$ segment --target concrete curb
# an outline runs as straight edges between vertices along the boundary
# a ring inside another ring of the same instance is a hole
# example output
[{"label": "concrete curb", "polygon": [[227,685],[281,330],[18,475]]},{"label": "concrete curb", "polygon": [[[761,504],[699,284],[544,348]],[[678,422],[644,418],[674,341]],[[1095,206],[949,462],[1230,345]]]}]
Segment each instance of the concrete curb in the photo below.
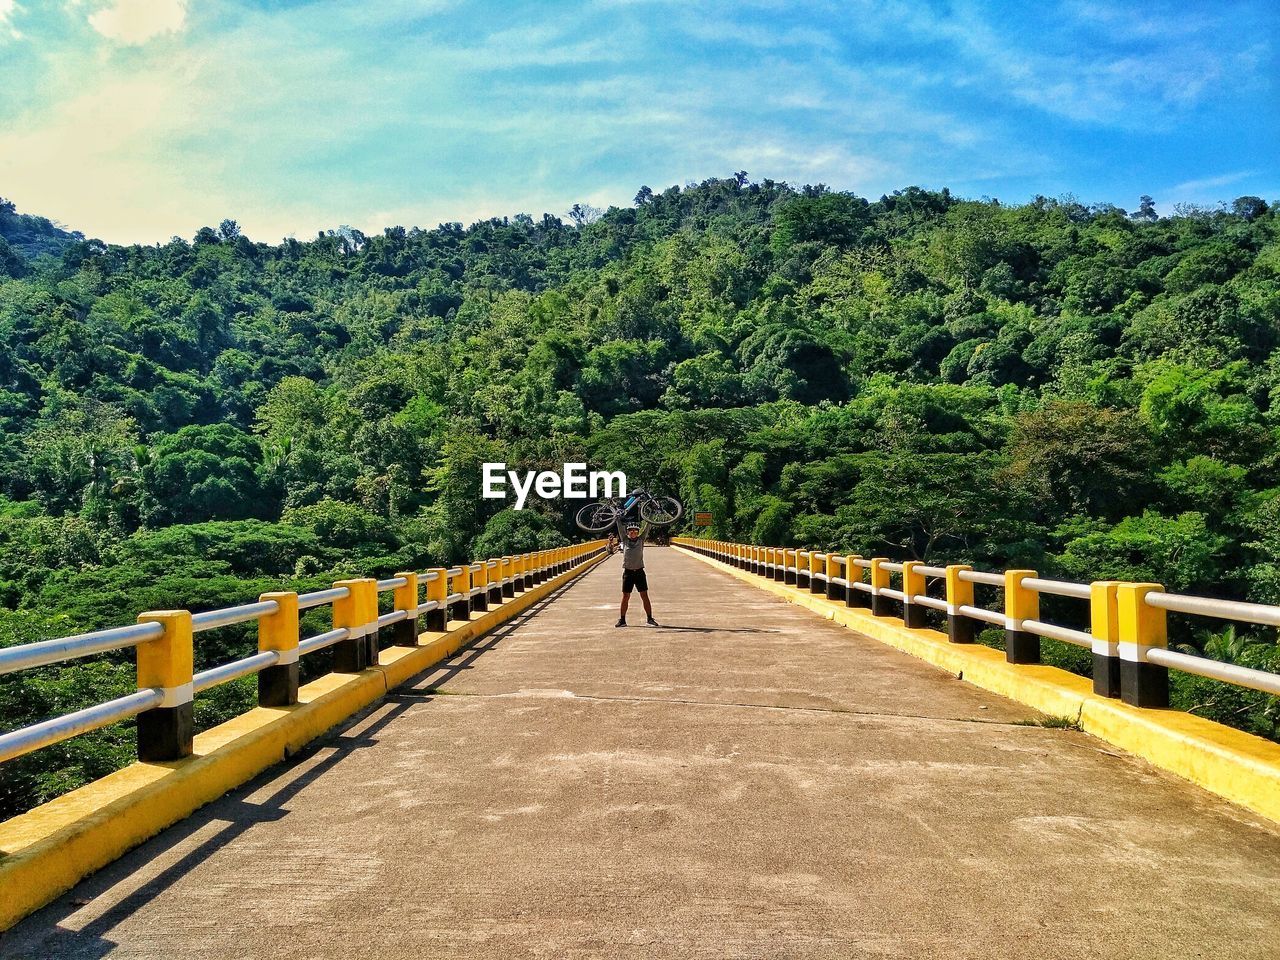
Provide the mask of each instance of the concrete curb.
[{"label": "concrete curb", "polygon": [[404,683],[593,568],[606,557],[603,553],[444,633],[419,633],[417,647],[391,647],[380,651],[379,664],[356,674],[329,673],[300,688],[297,706],[255,709],[197,735],[194,755],[176,762],[133,764],[0,824],[0,932],[42,907],[92,873],[224,793],[244,783]]},{"label": "concrete curb", "polygon": [[932,664],[973,684],[1053,716],[1068,718],[1078,723],[1082,730],[1273,821],[1280,823],[1280,744],[1193,715],[1169,709],[1138,708],[1094,694],[1089,680],[1052,666],[1010,664],[999,651],[979,645],[950,643],[945,633],[929,629],[907,629],[898,618],[873,616],[869,611],[757,576],[674,544],[689,555],[747,583]]}]

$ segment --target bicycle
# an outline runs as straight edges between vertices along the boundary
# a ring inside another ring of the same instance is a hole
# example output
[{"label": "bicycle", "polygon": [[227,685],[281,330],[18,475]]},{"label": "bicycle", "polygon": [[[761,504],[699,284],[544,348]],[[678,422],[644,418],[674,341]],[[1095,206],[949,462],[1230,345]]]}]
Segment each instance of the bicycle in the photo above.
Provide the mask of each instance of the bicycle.
[{"label": "bicycle", "polygon": [[617,521],[638,507],[640,515],[650,526],[663,527],[674,525],[683,514],[683,505],[674,497],[657,497],[643,488],[638,488],[624,498],[611,498],[587,505],[578,511],[575,521],[579,528],[592,533],[606,532],[614,527]]}]

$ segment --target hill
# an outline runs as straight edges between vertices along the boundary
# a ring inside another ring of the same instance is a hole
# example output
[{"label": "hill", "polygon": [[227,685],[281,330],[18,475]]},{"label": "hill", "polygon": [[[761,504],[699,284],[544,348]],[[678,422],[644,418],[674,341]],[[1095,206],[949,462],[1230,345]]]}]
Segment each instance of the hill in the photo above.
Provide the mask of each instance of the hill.
[{"label": "hill", "polygon": [[0,197],[0,277],[7,276],[16,277],[25,274],[26,265],[22,260],[29,261],[43,255],[58,256],[67,245],[84,240],[83,234],[64,230],[46,218],[25,214],[19,214],[12,202]]},{"label": "hill", "polygon": [[[242,600],[283,582],[310,586],[349,572],[380,572],[557,543],[572,533],[560,504],[516,513],[479,498],[480,462],[539,469],[584,459],[676,493],[716,517],[712,534],[898,556],[1027,567],[1074,579],[1154,579],[1180,590],[1280,602],[1278,437],[1280,390],[1280,216],[1257,197],[1170,217],[1040,197],[1016,206],[911,187],[877,199],[738,176],[657,192],[642,187],[632,207],[536,219],[527,215],[370,235],[348,230],[273,246],[249,240],[231,220],[161,246],[107,246],[53,229],[57,255],[0,268],[0,444],[0,645],[126,622],[142,607],[205,607]],[[18,681],[0,677],[0,714],[13,726],[129,687],[127,656]],[[127,730],[64,743],[7,777],[0,814],[109,768],[128,755]],[[1179,690],[1180,702],[1274,736],[1277,702],[1203,682]],[[1276,662],[1274,636],[1178,637],[1251,664]],[[201,666],[252,646],[247,632],[202,635]],[[202,724],[243,706],[249,688],[230,684],[200,702]]]}]

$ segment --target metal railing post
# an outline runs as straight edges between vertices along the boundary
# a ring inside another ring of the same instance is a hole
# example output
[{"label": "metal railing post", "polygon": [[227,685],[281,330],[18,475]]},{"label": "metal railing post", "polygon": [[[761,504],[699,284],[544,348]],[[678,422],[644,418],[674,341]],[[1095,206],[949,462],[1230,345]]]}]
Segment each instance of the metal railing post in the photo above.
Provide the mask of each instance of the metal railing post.
[{"label": "metal railing post", "polygon": [[140,713],[137,718],[137,750],[140,761],[151,762],[178,759],[192,754],[194,732],[193,637],[191,612],[184,610],[146,612],[137,617],[139,623],[160,623],[164,633],[137,646],[137,685],[139,689],[158,688],[164,697],[158,706]]},{"label": "metal railing post", "polygon": [[296,592],[271,592],[260,595],[260,601],[275,601],[278,611],[258,618],[258,648],[260,652],[274,651],[280,655],[277,664],[263,669],[257,676],[259,706],[276,707],[295,705],[298,701],[299,675],[299,619],[298,596]]},{"label": "metal railing post", "polygon": [[503,599],[509,599],[514,597],[516,586],[514,580],[515,575],[514,564],[514,558],[510,556],[505,556],[500,559],[500,566],[499,568],[502,581],[501,589]]}]

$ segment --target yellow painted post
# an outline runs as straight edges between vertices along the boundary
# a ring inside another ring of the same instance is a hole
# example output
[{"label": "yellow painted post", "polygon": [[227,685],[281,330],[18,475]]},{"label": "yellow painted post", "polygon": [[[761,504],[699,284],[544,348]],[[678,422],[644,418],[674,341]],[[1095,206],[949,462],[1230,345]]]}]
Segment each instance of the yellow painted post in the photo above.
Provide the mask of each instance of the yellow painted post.
[{"label": "yellow painted post", "polygon": [[796,579],[795,584],[798,590],[806,591],[809,589],[811,569],[810,566],[810,551],[806,550],[798,550],[796,554]]},{"label": "yellow painted post", "polygon": [[299,619],[298,596],[295,592],[271,592],[260,595],[260,601],[271,601],[277,604],[277,612],[258,618],[258,648],[260,652],[274,651],[280,656],[275,665],[266,668],[258,673],[258,703],[264,707],[278,707],[296,704],[298,700],[299,672]]},{"label": "yellow painted post", "polygon": [[346,596],[334,601],[332,607],[333,627],[347,629],[348,637],[334,645],[333,671],[351,673],[359,673],[371,664],[369,637],[377,634],[377,581],[370,578],[360,578],[335,582],[335,588],[346,588],[348,592]]},{"label": "yellow painted post", "polygon": [[448,576],[447,569],[442,567],[429,569],[426,575],[427,579],[426,588],[426,600],[437,605],[432,609],[427,611],[424,624],[425,629],[430,632],[445,632],[447,628],[448,614],[447,610]]},{"label": "yellow painted post", "polygon": [[1150,605],[1147,600],[1149,593],[1163,593],[1163,586],[1155,583],[1121,583],[1117,584],[1118,645],[1121,667],[1121,697],[1124,702],[1139,707],[1167,707],[1169,703],[1168,669],[1148,661],[1148,652],[1153,648],[1167,648],[1167,616],[1165,610]]},{"label": "yellow painted post", "polygon": [[927,627],[926,614],[926,607],[913,599],[927,593],[927,584],[925,575],[918,569],[925,565],[919,561],[904,561],[902,572],[903,594],[904,594],[903,615],[904,626],[915,629]]},{"label": "yellow painted post", "polygon": [[139,644],[137,648],[137,685],[139,689],[155,688],[160,690],[162,699],[159,705],[138,715],[136,728],[138,756],[141,761],[152,762],[172,760],[192,755],[194,730],[193,643],[191,612],[184,610],[143,612],[138,618],[139,623],[159,623],[164,631],[160,636]]},{"label": "yellow painted post", "polygon": [[405,584],[393,590],[393,608],[397,611],[405,610],[406,618],[391,625],[391,644],[399,646],[417,646],[417,622],[419,599],[419,578],[417,572],[400,572],[394,577],[405,579]]},{"label": "yellow painted post", "polygon": [[510,556],[502,556],[500,560],[499,573],[500,571],[502,598],[507,599],[514,597],[515,592],[514,574],[514,558]]},{"label": "yellow painted post", "polygon": [[883,595],[881,591],[890,587],[890,580],[891,572],[883,565],[890,562],[888,558],[872,558],[870,571],[871,597],[871,613],[876,616],[893,616],[892,598]]},{"label": "yellow painted post", "polygon": [[1004,589],[1006,626],[1006,658],[1009,663],[1032,664],[1041,662],[1041,650],[1040,637],[1023,629],[1023,620],[1039,620],[1039,592],[1025,586],[1024,581],[1036,577],[1036,572],[1029,570],[1007,570],[1004,575]]},{"label": "yellow painted post", "polygon": [[1110,698],[1121,697],[1121,662],[1119,656],[1118,581],[1096,581],[1090,584],[1090,631],[1092,638],[1092,657],[1093,689],[1096,694]]},{"label": "yellow painted post", "polygon": [[784,574],[783,581],[785,585],[793,585],[797,584],[798,576],[798,551],[791,549],[783,549],[784,563]]},{"label": "yellow painted post", "polygon": [[488,601],[490,605],[496,605],[502,603],[502,595],[500,562],[499,558],[490,558],[484,561],[486,565],[486,574],[488,582]]},{"label": "yellow painted post", "polygon": [[971,607],[975,605],[974,583],[961,577],[961,572],[972,572],[972,566],[967,564],[951,564],[946,566],[946,585],[948,640],[953,643],[973,643],[975,638],[975,621],[961,612],[962,607]]},{"label": "yellow painted post", "polygon": [[459,572],[451,578],[451,593],[459,596],[450,606],[450,616],[452,620],[470,621],[471,603],[470,593],[471,585],[471,574],[469,562],[463,561],[458,568]]},{"label": "yellow painted post", "polygon": [[847,580],[848,571],[844,568],[845,560],[842,556],[831,553],[826,556],[826,570],[827,574],[826,591],[827,599],[839,602],[844,600],[845,594],[845,589],[838,581],[842,579]]},{"label": "yellow painted post", "polygon": [[471,611],[476,612],[483,612],[488,610],[488,569],[485,561],[481,560],[471,564],[479,569],[472,569],[472,588],[478,591],[471,597]]},{"label": "yellow painted post", "polygon": [[523,578],[522,583],[523,589],[527,590],[532,589],[535,583],[533,573],[533,557],[531,553],[522,554],[522,564]]},{"label": "yellow painted post", "polygon": [[862,559],[860,555],[854,554],[848,554],[845,558],[845,578],[847,582],[845,594],[845,604],[848,608],[869,606],[869,601],[866,593],[858,589],[855,585],[863,582],[862,567],[856,562]]},{"label": "yellow painted post", "polygon": [[827,572],[826,555],[819,551],[810,551],[809,560],[809,591],[814,594],[825,594],[826,583],[823,575]]}]

